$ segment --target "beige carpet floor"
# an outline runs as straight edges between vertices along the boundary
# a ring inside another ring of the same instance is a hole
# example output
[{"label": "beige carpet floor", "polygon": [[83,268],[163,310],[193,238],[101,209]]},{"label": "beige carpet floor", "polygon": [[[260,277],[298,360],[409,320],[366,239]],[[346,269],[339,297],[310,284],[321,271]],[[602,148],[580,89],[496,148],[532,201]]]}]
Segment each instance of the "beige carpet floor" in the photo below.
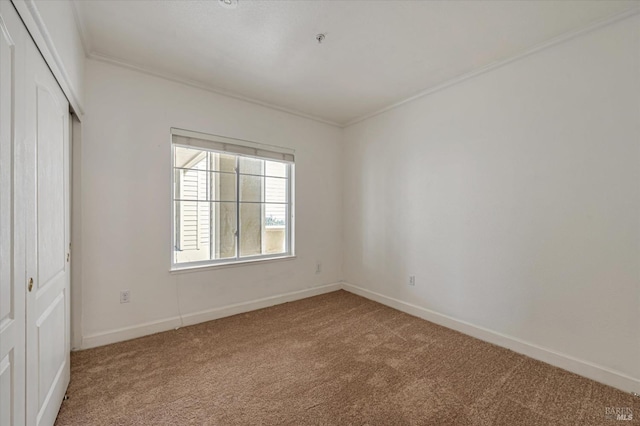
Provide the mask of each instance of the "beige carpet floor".
[{"label": "beige carpet floor", "polygon": [[[328,294],[125,342],[72,354],[70,386],[57,420],[57,425],[452,425],[605,425],[637,424],[640,416],[640,399],[612,388],[345,292],[339,291]],[[628,422],[605,419],[606,407],[627,407],[633,409],[634,421]]]}]

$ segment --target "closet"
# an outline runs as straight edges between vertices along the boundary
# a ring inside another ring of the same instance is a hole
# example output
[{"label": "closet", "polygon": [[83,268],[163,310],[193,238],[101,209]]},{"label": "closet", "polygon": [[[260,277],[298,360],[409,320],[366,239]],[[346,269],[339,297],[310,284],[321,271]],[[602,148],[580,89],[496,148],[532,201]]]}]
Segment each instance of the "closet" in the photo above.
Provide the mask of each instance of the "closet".
[{"label": "closet", "polygon": [[70,281],[70,129],[69,104],[10,1],[0,1],[0,425],[53,425],[69,381],[70,371],[69,293]]}]

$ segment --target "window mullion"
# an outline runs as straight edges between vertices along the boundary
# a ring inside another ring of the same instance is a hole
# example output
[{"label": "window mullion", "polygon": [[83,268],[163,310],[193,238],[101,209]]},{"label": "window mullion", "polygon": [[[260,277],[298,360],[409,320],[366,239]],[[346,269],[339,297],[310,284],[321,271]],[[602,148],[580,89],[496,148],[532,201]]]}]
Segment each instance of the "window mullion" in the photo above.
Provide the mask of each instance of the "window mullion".
[{"label": "window mullion", "polygon": [[285,253],[291,253],[291,223],[292,219],[291,214],[291,185],[290,174],[291,166],[287,165],[285,174],[286,176],[287,187],[286,190],[286,201],[285,228]]},{"label": "window mullion", "polygon": [[207,190],[209,205],[209,260],[217,258],[216,252],[217,246],[215,239],[218,234],[216,230],[217,217],[214,222],[214,211],[215,209],[213,200],[215,200],[214,193],[215,189],[214,184],[213,161],[214,156],[211,152],[207,152],[207,178],[208,192]]},{"label": "window mullion", "polygon": [[261,186],[260,193],[260,251],[260,255],[263,255],[265,251],[265,240],[266,236],[265,227],[265,205],[264,203],[266,199],[266,184],[264,176],[266,172],[266,165],[264,161],[261,161],[262,167],[262,173],[260,177]]},{"label": "window mullion", "polygon": [[240,177],[239,162],[239,158],[240,157],[236,156],[235,161],[236,185],[236,238],[236,260],[240,259],[240,240],[241,242],[240,233]]}]

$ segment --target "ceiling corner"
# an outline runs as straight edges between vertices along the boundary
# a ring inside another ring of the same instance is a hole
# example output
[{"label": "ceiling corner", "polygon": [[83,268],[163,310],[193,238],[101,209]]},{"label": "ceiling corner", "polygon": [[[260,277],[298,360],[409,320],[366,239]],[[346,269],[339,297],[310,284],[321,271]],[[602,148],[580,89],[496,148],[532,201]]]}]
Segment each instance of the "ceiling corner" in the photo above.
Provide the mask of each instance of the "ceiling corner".
[{"label": "ceiling corner", "polygon": [[76,25],[77,30],[79,34],[84,53],[86,57],[90,57],[93,52],[92,44],[90,35],[85,25],[84,21],[84,17],[82,8],[83,6],[79,0],[70,0],[73,12],[74,21]]}]

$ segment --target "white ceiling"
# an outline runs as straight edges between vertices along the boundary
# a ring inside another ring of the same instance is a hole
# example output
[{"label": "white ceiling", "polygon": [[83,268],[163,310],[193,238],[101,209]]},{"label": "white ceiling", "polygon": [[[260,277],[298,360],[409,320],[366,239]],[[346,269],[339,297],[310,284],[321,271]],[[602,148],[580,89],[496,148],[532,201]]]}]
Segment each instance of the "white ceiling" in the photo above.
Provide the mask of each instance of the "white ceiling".
[{"label": "white ceiling", "polygon": [[[175,0],[171,1],[141,0],[134,1],[76,0],[76,5],[88,56],[124,63],[156,73],[181,79],[217,91],[229,93],[342,125],[489,64],[508,58],[553,38],[640,5],[638,1],[303,1],[268,1],[240,0],[237,9],[223,9],[216,0],[194,1]],[[315,39],[317,33],[326,33],[326,39],[319,45]]]}]

